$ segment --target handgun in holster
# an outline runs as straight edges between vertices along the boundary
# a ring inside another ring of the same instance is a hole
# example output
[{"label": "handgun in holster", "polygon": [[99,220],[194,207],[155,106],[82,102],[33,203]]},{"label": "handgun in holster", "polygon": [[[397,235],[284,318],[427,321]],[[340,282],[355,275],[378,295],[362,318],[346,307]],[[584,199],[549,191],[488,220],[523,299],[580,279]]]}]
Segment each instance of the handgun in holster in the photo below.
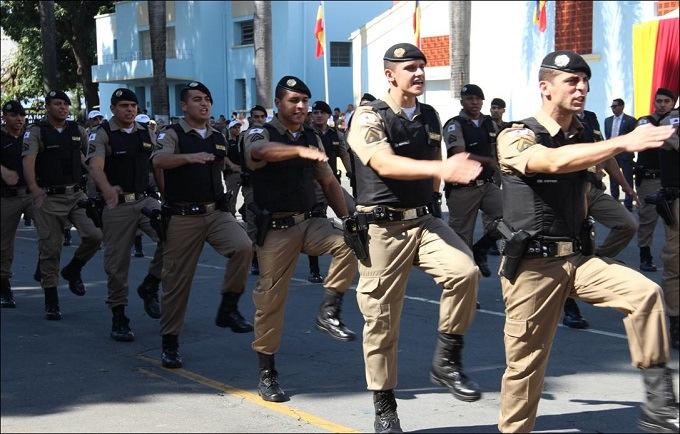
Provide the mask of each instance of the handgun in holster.
[{"label": "handgun in holster", "polygon": [[505,222],[502,219],[497,222],[496,228],[502,236],[501,245],[501,252],[502,256],[499,271],[499,275],[504,277],[512,282],[516,276],[517,271],[522,261],[531,237],[531,235],[525,230],[516,231]]},{"label": "handgun in holster", "polygon": [[102,217],[103,209],[105,204],[103,200],[94,198],[89,198],[85,200],[79,200],[77,203],[77,207],[85,209],[86,214],[92,221],[97,228],[102,228],[103,224]]},{"label": "handgun in holster", "polygon": [[672,226],[675,222],[671,207],[672,201],[667,200],[666,196],[663,190],[659,191],[646,196],[644,200],[646,204],[655,205],[657,213],[663,220],[666,225]]},{"label": "handgun in holster", "polygon": [[579,236],[580,250],[582,255],[587,256],[592,256],[595,251],[595,221],[593,217],[589,216],[584,220]]},{"label": "handgun in holster", "polygon": [[368,223],[365,214],[355,212],[354,214],[348,217],[343,220],[343,235],[345,243],[355,254],[358,260],[365,260],[369,258],[368,249]]},{"label": "handgun in holster", "polygon": [[256,202],[252,202],[248,205],[248,209],[254,213],[255,219],[254,218],[256,229],[256,245],[263,247],[267,234],[271,227],[272,215],[268,210],[264,209],[260,209],[255,203]]},{"label": "handgun in holster", "polygon": [[152,187],[148,187],[145,191],[146,194],[150,197],[159,201],[161,200],[160,193]]},{"label": "handgun in holster", "polygon": [[229,205],[229,203],[233,194],[231,191],[227,191],[227,192],[223,194],[217,199],[215,203],[216,209],[225,212],[230,212]]},{"label": "handgun in holster", "polygon": [[442,218],[442,194],[438,192],[434,192],[432,198],[431,202],[427,206],[427,207],[431,215],[437,218]]},{"label": "handgun in holster", "polygon": [[166,241],[167,237],[167,229],[171,215],[167,210],[157,209],[152,209],[144,207],[141,212],[149,218],[151,227],[155,230],[160,241],[162,242]]}]

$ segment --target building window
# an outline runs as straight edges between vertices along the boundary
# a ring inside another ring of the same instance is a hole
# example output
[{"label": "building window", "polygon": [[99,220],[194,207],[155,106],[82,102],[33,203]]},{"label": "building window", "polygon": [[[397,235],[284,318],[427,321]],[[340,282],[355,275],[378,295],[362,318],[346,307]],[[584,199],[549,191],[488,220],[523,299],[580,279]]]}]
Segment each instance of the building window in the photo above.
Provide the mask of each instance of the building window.
[{"label": "building window", "polygon": [[[151,51],[150,30],[139,31],[140,60],[147,59],[151,59]],[[166,58],[176,58],[175,37],[175,27],[166,27]]]},{"label": "building window", "polygon": [[246,79],[235,79],[235,94],[234,102],[235,106],[233,110],[246,110]]},{"label": "building window", "polygon": [[555,2],[556,13],[555,14],[555,50],[566,50],[573,51],[580,54],[592,54],[593,15],[593,0],[563,0]]},{"label": "building window", "polygon": [[351,52],[352,42],[330,42],[330,66],[335,67],[347,67],[351,66]]},{"label": "building window", "polygon": [[244,21],[240,21],[235,23],[235,45],[252,45],[254,42],[254,20],[246,20]]}]

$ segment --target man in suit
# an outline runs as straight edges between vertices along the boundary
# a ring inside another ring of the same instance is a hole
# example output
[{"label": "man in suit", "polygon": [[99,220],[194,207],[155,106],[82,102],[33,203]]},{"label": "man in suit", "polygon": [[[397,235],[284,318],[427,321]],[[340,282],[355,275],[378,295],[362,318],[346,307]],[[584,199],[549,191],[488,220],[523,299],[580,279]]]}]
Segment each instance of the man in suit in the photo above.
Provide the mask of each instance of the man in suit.
[{"label": "man in suit", "polygon": [[[607,140],[630,132],[636,127],[636,118],[623,113],[625,104],[622,99],[618,98],[612,101],[611,107],[613,115],[605,119],[605,134]],[[630,186],[633,186],[633,162],[634,154],[626,152],[619,154],[615,157],[623,173],[624,177]],[[610,178],[610,191],[612,196],[618,200],[619,194],[619,184],[612,178]],[[627,193],[624,202],[625,207],[630,211],[632,208],[633,197]]]}]

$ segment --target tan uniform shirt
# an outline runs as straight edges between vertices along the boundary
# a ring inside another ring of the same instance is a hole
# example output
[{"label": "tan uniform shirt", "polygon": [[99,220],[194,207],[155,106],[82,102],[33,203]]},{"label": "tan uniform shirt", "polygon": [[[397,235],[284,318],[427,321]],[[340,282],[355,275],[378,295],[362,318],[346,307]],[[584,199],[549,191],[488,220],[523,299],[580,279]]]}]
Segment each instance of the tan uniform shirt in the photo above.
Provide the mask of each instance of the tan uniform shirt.
[{"label": "tan uniform shirt", "polygon": [[[156,145],[151,157],[152,158],[159,154],[176,154],[180,153],[178,147],[179,139],[175,130],[167,126],[165,129],[161,130],[156,138]],[[183,119],[180,119],[178,123],[185,133],[195,135],[202,138],[200,134]],[[206,126],[206,138],[210,137],[211,134],[222,134],[216,129],[207,125]],[[220,149],[226,153],[226,145],[224,149]]]},{"label": "tan uniform shirt", "polygon": [[[25,133],[23,138],[24,144],[22,156],[32,155],[36,154],[43,149],[43,144],[40,131],[40,126],[36,123],[29,126]],[[86,149],[87,139],[87,134],[84,128],[80,126],[77,127],[81,135],[73,138],[81,143],[81,151],[84,153]],[[46,121],[46,117],[42,119]]]},{"label": "tan uniform shirt", "polygon": [[660,125],[671,125],[675,127],[675,131],[671,137],[664,142],[663,149],[670,150],[679,150],[679,133],[680,121],[679,112],[677,109],[673,109],[660,123]]},{"label": "tan uniform shirt", "polygon": [[[101,127],[100,127],[90,133],[88,139],[89,144],[88,147],[87,160],[95,156],[103,158],[111,154],[111,148],[109,145],[109,137],[106,131]],[[156,134],[148,129],[151,143],[143,143],[144,149],[154,149],[156,145]],[[115,116],[108,121],[112,132],[115,131],[122,130],[121,126],[118,122]],[[134,122],[132,131],[127,134],[135,134],[139,130],[147,130],[144,126],[136,122]]]}]

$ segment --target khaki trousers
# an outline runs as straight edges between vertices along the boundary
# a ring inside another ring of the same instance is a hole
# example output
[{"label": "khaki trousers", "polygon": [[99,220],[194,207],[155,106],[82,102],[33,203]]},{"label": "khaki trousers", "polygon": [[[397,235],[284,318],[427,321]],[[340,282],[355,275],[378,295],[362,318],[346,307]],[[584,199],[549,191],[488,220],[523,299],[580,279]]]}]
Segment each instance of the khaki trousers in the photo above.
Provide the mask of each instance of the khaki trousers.
[{"label": "khaki trousers", "polygon": [[472,252],[459,236],[440,219],[428,215],[414,220],[369,225],[369,259],[360,262],[359,269],[360,277],[357,289],[357,302],[364,317],[363,346],[367,386],[368,390],[386,390],[395,388],[397,384],[397,351],[402,308],[411,267],[415,266],[429,274],[442,289],[440,303],[438,332],[454,334],[464,334],[474,318],[479,276],[479,271],[472,258]]},{"label": "khaki trousers", "polygon": [[661,286],[663,290],[668,315],[677,317],[680,313],[679,305],[680,289],[680,276],[679,272],[680,260],[679,249],[680,251],[679,227],[680,217],[679,213],[680,199],[677,198],[673,201],[671,209],[674,217],[674,224],[671,226],[665,225],[665,241],[661,256],[663,264],[663,274]]},{"label": "khaki trousers", "polygon": [[84,192],[77,192],[72,194],[60,194],[48,195],[40,208],[34,207],[34,217],[38,236],[39,258],[41,273],[41,286],[44,288],[57,287],[59,280],[60,255],[64,236],[64,228],[69,224],[75,226],[81,239],[81,243],[74,253],[75,258],[85,263],[95,255],[101,244],[102,238],[102,233],[87,216],[84,209],[77,207],[77,201],[88,199]]},{"label": "khaki trousers", "polygon": [[645,203],[644,199],[647,195],[655,193],[661,189],[661,184],[660,179],[643,179],[641,183],[637,188],[638,197],[641,203],[639,206],[639,219],[638,242],[639,247],[651,247],[654,232],[658,218],[658,216],[655,205],[647,204]]},{"label": "khaki trousers", "polygon": [[229,212],[213,211],[203,215],[189,216],[173,215],[170,219],[167,230],[167,238],[163,245],[163,251],[161,317],[161,334],[179,335],[182,331],[192,282],[200,255],[206,241],[221,255],[229,258],[222,287],[222,293],[242,293],[245,288],[252,256],[252,244],[241,226]]},{"label": "khaki trousers", "polygon": [[[480,186],[470,186],[451,189],[447,201],[447,205],[449,209],[449,225],[463,240],[468,246],[472,246],[474,227],[477,217],[478,211],[481,210],[492,221],[502,217],[502,197],[500,188],[493,183],[488,182]],[[485,227],[486,233],[489,227]]]},{"label": "khaki trousers", "polygon": [[314,257],[329,254],[333,257],[327,275],[324,281],[324,287],[343,294],[349,287],[357,272],[357,260],[353,252],[344,242],[342,230],[335,227],[328,218],[310,218],[290,228],[279,230],[269,230],[263,246],[256,246],[260,273],[253,295],[253,299],[256,309],[254,325],[255,338],[251,347],[257,352],[267,354],[278,353],[283,330],[285,304],[290,280],[294,272],[300,252]]},{"label": "khaki trousers", "polygon": [[0,212],[1,216],[0,241],[0,276],[4,279],[10,279],[12,276],[11,268],[14,255],[14,245],[16,237],[16,233],[22,214],[28,214],[32,212],[32,199],[29,193],[17,196],[0,198]]},{"label": "khaki trousers", "polygon": [[228,208],[231,213],[235,216],[236,212],[236,203],[238,198],[239,190],[241,186],[241,173],[227,173],[225,172],[224,176],[226,188],[226,191],[232,193],[228,204]]},{"label": "khaki trousers", "polygon": [[501,432],[530,432],[534,426],[539,400],[543,389],[544,375],[555,333],[565,300],[567,296],[584,301],[595,306],[615,308],[627,316],[623,320],[633,365],[642,368],[669,361],[668,335],[662,296],[659,286],[639,273],[608,258],[588,257],[576,254],[566,258],[547,258],[525,259],[520,266],[514,282],[501,277],[501,282],[506,311],[504,337],[507,366],[501,383],[501,407],[498,427]]},{"label": "khaki trousers", "polygon": [[[155,242],[159,243],[159,239],[148,218],[141,213],[142,208],[159,209],[160,205],[157,200],[148,197],[135,202],[118,204],[114,209],[104,208],[102,218],[103,223],[102,228],[104,243],[104,268],[107,275],[108,298],[106,302],[111,308],[121,305],[127,305],[128,299],[128,278],[131,256],[130,252],[139,228]],[[160,279],[162,274],[162,246],[158,244],[147,273]]]},{"label": "khaki trousers", "polygon": [[246,224],[246,232],[249,237],[254,243],[256,239],[257,229],[255,223],[255,213],[250,209],[249,205],[254,202],[254,199],[252,186],[242,186],[242,193],[244,197],[244,201],[245,213],[244,219]]},{"label": "khaki trousers", "polygon": [[629,212],[620,202],[597,187],[590,185],[589,191],[587,196],[588,204],[588,213],[598,222],[611,230],[602,245],[598,246],[595,252],[596,256],[614,257],[618,255],[628,244],[635,234],[638,229],[638,224],[632,213]]}]

